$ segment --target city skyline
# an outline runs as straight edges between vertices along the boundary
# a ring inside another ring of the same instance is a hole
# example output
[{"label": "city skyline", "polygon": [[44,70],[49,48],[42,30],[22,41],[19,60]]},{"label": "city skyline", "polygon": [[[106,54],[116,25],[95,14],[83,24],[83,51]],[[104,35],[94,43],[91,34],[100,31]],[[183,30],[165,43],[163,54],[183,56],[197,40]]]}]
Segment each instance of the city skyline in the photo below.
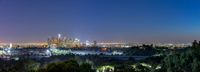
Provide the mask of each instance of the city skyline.
[{"label": "city skyline", "polygon": [[31,1],[23,0],[12,1],[4,0],[0,0],[0,41],[6,42],[25,41],[25,42],[32,41],[46,41],[49,36],[54,36],[60,33],[68,37],[75,38],[79,38],[84,41],[86,40],[95,41],[117,41],[140,42],[190,42],[196,39],[198,40],[200,37],[200,31],[199,29],[200,25],[198,19],[200,19],[200,4],[199,6],[200,1],[183,1],[165,0],[159,1],[155,0],[151,1],[147,0],[143,1],[139,1],[127,0],[122,2],[119,0],[88,0],[84,1],[78,0],[61,0],[57,1],[53,0],[44,1],[38,0]]}]

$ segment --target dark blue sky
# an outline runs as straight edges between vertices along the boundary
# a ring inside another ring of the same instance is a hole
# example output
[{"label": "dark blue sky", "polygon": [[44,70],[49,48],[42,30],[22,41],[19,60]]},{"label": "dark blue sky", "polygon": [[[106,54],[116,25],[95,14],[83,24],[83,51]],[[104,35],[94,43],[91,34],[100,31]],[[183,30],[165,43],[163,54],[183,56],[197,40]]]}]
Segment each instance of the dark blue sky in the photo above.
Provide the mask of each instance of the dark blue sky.
[{"label": "dark blue sky", "polygon": [[73,38],[77,37],[83,40],[94,40],[101,41],[105,40],[110,41],[121,41],[141,42],[152,41],[163,42],[167,41],[172,42],[180,42],[191,41],[194,39],[200,39],[200,1],[196,0],[0,0],[0,40],[9,42],[18,41],[29,41],[46,40],[49,36],[53,36],[61,33],[69,37]]}]

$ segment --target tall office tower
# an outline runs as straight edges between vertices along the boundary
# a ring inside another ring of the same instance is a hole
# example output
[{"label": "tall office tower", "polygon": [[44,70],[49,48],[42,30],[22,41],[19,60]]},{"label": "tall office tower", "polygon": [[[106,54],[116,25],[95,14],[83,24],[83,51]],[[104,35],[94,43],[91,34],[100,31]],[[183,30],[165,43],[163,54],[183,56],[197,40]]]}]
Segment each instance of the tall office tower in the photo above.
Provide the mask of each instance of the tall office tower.
[{"label": "tall office tower", "polygon": [[93,47],[97,47],[97,41],[94,41],[93,43]]},{"label": "tall office tower", "polygon": [[58,34],[58,39],[61,39],[61,34]]}]

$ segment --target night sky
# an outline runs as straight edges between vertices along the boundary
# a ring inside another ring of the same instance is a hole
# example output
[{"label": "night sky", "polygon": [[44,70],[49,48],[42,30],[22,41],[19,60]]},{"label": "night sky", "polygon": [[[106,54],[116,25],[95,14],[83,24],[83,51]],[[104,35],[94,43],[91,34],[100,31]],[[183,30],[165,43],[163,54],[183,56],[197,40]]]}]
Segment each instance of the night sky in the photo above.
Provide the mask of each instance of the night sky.
[{"label": "night sky", "polygon": [[82,41],[87,40],[94,41],[92,40],[103,41],[118,41],[141,42],[187,42],[192,41],[195,39],[200,39],[200,1],[196,0],[0,0],[0,41],[10,42],[23,41],[42,41],[46,40],[49,36],[56,36],[59,32],[65,36],[73,38],[80,38]]}]

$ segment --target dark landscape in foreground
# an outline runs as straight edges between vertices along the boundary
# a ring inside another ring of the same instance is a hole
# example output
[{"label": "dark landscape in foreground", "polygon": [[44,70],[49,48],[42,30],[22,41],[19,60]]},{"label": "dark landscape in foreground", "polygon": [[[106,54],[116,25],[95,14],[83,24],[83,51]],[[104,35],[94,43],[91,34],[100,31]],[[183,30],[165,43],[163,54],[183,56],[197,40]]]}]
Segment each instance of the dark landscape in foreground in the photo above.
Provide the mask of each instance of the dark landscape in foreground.
[{"label": "dark landscape in foreground", "polygon": [[[18,54],[5,55],[1,55],[1,62],[0,67],[1,65],[0,71],[3,72],[198,72],[200,69],[199,70],[200,64],[200,57],[199,59],[200,46],[198,43],[194,42],[192,46],[184,48],[170,49],[166,47],[160,47],[154,48],[150,46],[135,47],[125,48],[109,48],[106,50],[100,50],[103,48],[76,48],[78,49],[71,48],[73,49],[67,48],[56,48],[56,50],[52,49],[55,51],[59,50],[65,52],[61,52],[55,53],[50,49],[39,49],[35,48],[25,49],[14,49],[10,52],[18,52]],[[111,52],[113,51],[120,51],[124,53],[122,54],[116,54]],[[95,54],[90,53],[90,52],[94,52],[92,51],[98,52]],[[47,50],[50,50],[50,54],[48,54]],[[80,55],[80,52],[84,52],[82,53]],[[78,53],[75,52],[78,51]]]}]

